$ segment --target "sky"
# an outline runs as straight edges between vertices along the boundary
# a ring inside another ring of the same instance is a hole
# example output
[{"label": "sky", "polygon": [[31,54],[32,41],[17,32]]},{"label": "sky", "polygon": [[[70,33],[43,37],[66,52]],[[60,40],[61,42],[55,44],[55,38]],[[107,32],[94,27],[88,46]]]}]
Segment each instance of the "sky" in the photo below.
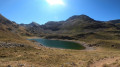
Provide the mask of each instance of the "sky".
[{"label": "sky", "polygon": [[0,0],[0,14],[1,14],[7,18],[12,21],[14,21],[19,24],[24,23],[24,24],[28,24],[34,21],[35,22],[40,23],[38,24],[43,24],[49,21],[58,21],[65,20],[74,15],[79,15],[83,14],[87,15],[96,20],[107,21],[109,20],[120,19],[120,0]]}]

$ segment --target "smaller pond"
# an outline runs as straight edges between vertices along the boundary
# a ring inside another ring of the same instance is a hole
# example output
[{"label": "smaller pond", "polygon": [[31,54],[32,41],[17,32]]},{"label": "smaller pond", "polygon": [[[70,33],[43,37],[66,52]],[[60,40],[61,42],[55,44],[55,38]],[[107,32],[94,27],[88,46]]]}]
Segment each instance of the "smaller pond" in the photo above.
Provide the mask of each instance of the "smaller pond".
[{"label": "smaller pond", "polygon": [[27,39],[30,40],[34,40],[40,43],[44,46],[49,47],[57,48],[70,49],[81,50],[86,48],[81,45],[77,43],[73,42],[65,41],[55,40],[41,39]]}]

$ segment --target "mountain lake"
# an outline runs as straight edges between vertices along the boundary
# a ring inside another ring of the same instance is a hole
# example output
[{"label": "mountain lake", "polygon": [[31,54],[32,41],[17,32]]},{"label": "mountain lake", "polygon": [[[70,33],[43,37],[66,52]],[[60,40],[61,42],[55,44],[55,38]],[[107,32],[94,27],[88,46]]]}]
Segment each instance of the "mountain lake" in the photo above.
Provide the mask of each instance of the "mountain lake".
[{"label": "mountain lake", "polygon": [[29,40],[33,40],[37,42],[38,42],[44,46],[53,48],[57,48],[68,49],[81,50],[86,48],[78,43],[67,41],[56,40],[42,39],[27,39]]}]

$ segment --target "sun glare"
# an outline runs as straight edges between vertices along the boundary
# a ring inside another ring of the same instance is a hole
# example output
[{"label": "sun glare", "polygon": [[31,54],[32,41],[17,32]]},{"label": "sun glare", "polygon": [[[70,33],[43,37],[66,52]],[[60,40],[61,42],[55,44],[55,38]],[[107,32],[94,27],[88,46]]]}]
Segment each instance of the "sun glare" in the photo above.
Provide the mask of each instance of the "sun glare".
[{"label": "sun glare", "polygon": [[45,0],[51,5],[64,5],[66,4],[62,1],[64,0]]}]

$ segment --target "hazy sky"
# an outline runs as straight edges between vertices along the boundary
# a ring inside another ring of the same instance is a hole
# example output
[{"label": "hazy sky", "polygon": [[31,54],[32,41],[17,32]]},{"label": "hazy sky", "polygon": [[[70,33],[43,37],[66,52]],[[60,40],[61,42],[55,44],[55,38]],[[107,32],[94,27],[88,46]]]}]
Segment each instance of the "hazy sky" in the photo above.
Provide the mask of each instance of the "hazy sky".
[{"label": "hazy sky", "polygon": [[0,12],[1,14],[9,19],[18,23],[23,23],[27,24],[32,22],[33,21],[38,22],[36,23],[42,24],[46,23],[48,21],[56,21],[65,20],[71,16],[76,15],[86,14],[87,15],[91,17],[96,20],[100,20],[104,21],[116,19],[120,19],[120,0],[0,0]]}]

